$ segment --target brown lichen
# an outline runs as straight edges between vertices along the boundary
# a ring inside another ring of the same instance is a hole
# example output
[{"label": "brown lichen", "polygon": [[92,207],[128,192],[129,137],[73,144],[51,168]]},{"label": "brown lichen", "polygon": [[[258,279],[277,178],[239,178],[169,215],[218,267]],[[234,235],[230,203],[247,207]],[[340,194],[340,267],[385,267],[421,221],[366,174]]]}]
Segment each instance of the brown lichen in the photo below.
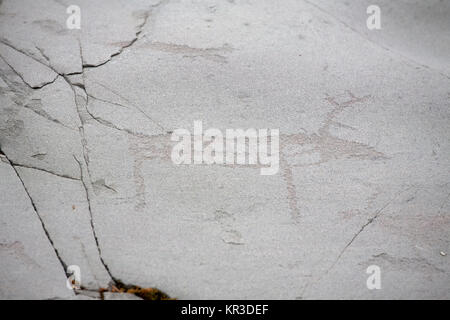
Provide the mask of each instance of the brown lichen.
[{"label": "brown lichen", "polygon": [[145,300],[173,300],[173,298],[169,297],[167,294],[156,288],[143,288],[139,286],[135,285],[129,285],[125,284],[120,281],[116,280],[115,285],[111,285],[108,289],[104,288],[100,288],[99,292],[103,300],[103,293],[105,292],[126,293],[133,294]]}]

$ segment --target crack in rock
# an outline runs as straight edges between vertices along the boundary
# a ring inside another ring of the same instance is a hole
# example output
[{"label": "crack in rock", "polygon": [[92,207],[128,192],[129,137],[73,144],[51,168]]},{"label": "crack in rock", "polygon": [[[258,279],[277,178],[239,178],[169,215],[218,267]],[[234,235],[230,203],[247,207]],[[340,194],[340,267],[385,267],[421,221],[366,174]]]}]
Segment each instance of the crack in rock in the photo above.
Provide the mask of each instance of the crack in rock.
[{"label": "crack in rock", "polygon": [[9,159],[7,155],[2,151],[0,146],[0,154],[4,157],[5,157],[9,164],[10,164],[21,183],[24,189],[25,193],[26,193],[35,212],[40,222],[44,232],[55,253],[57,258],[61,265],[63,269],[64,274],[67,276],[67,271],[66,273],[67,267],[68,265],[64,262],[59,253],[58,249],[55,247],[54,242],[42,218],[37,209],[37,207],[26,186],[22,178],[16,168]]},{"label": "crack in rock", "polygon": [[[146,113],[144,110],[128,99],[120,94],[101,83],[95,81],[95,83],[107,90],[119,98],[127,102],[139,112],[143,115],[155,125],[163,132],[166,132],[166,129],[160,124]],[[125,107],[125,106],[119,104],[120,106]],[[87,93],[88,97],[89,96],[91,95]],[[114,102],[110,102],[110,103],[115,104]],[[107,102],[107,101],[108,100],[104,101]]]},{"label": "crack in rock", "polygon": [[[33,85],[26,79],[26,75],[21,72],[12,66],[12,63],[8,62],[7,58],[0,54],[0,58],[8,65],[27,86],[32,89],[41,89],[46,86],[55,82],[61,73],[58,72],[53,68],[49,66],[31,54],[14,46],[8,41],[4,38],[0,39],[0,44],[4,45],[8,50],[10,49],[19,54],[27,59],[31,59],[31,61],[36,62],[40,66],[44,67],[49,76],[53,78],[49,81],[42,81],[38,84]],[[33,74],[38,71],[34,71]]]},{"label": "crack in rock", "polygon": [[41,89],[47,86],[48,85],[52,84],[58,79],[59,75],[57,73],[55,76],[52,80],[47,82],[43,82],[42,84],[37,85],[33,85],[28,82],[30,81],[27,81],[22,73],[17,70],[0,54],[0,57],[10,68],[23,82],[25,84],[30,88],[36,90]]},{"label": "crack in rock", "polygon": [[72,128],[66,125],[57,119],[53,117],[44,110],[42,105],[40,99],[32,99],[30,103],[25,104],[24,107],[30,110],[47,120],[62,126],[70,130],[74,130],[74,128]]},{"label": "crack in rock", "polygon": [[163,1],[162,1],[157,4],[153,5],[149,10],[144,13],[143,22],[137,26],[138,31],[135,33],[135,37],[126,44],[120,47],[117,52],[114,53],[110,55],[109,59],[106,60],[100,63],[96,64],[83,63],[82,68],[84,73],[84,69],[98,68],[99,67],[105,65],[121,54],[124,50],[133,46],[139,39],[139,37],[143,30],[152,12],[152,9],[160,5]]},{"label": "crack in rock", "polygon": [[12,166],[36,170],[48,173],[58,177],[73,180],[79,181],[82,179],[74,177],[68,175],[60,174],[57,173],[46,169],[36,167],[22,164],[14,163],[10,161]]},{"label": "crack in rock", "polygon": [[406,189],[399,192],[390,200],[383,206],[375,212],[375,214],[370,218],[368,220],[365,224],[363,224],[359,230],[354,235],[341,251],[335,261],[325,273],[326,274],[333,269],[345,252],[354,242],[361,233],[381,215],[383,211],[397,199],[402,194],[408,191],[414,187],[410,187]]},{"label": "crack in rock", "polygon": [[94,237],[100,261],[105,269],[112,280],[113,282],[117,282],[115,278],[110,271],[109,267],[108,267],[103,258],[101,250],[99,243],[98,237],[96,232],[94,220],[92,210],[90,197],[88,187],[86,183],[84,174],[83,173],[83,168],[82,164],[77,158],[74,154],[73,156],[75,160],[78,164],[80,169],[80,173],[82,185],[85,191],[88,208],[89,213],[90,217],[90,222],[92,233]]}]

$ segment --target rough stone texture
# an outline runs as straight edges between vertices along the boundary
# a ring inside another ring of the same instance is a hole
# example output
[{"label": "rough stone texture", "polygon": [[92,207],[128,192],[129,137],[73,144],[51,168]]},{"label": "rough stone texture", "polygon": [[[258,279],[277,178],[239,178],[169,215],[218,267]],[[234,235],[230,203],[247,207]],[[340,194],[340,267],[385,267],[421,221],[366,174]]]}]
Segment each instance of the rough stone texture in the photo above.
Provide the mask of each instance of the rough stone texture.
[{"label": "rough stone texture", "polygon": [[0,157],[0,200],[2,204],[2,213],[0,217],[1,232],[0,239],[0,298],[5,299],[40,299],[69,298],[74,295],[72,291],[66,288],[65,281],[65,273],[51,244],[43,228],[39,217],[33,206],[21,180],[14,170],[4,157]]},{"label": "rough stone texture", "polygon": [[[176,298],[269,298],[273,299],[356,298],[369,299],[450,298],[450,265],[446,253],[450,253],[450,21],[450,1],[380,1],[383,30],[369,31],[365,24],[368,1],[221,1],[43,1],[3,0],[0,5],[0,149],[5,156],[0,164],[1,208],[1,255],[0,298],[75,298],[74,293],[65,287],[64,265],[80,265],[83,285],[94,294],[77,294],[76,299],[100,298],[95,290],[118,280],[143,287],[156,287]],[[193,120],[202,120],[205,128],[280,128],[280,171],[274,176],[261,176],[258,166],[176,166],[171,162],[171,131],[180,128],[193,129]],[[66,29],[67,7],[73,3],[81,7],[81,30]],[[371,265],[381,266],[382,290],[368,290],[366,268]],[[108,300],[127,297],[106,293]]]},{"label": "rough stone texture", "polygon": [[82,275],[82,283],[85,288],[94,288],[106,287],[111,279],[101,263],[90,223],[91,219],[88,202],[86,200],[86,192],[81,181],[67,178],[63,178],[43,171],[27,168],[17,167],[19,174],[27,183],[28,190],[35,203],[38,212],[42,212],[41,217],[49,232],[53,237],[54,245],[59,248],[61,258],[68,265],[77,265],[83,270]]}]

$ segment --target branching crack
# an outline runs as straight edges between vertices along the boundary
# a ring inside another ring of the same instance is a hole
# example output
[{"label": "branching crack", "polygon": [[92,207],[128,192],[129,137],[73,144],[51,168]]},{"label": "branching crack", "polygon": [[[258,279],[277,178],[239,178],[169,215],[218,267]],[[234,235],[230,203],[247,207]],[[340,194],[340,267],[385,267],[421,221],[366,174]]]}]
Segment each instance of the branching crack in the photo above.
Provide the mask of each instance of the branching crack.
[{"label": "branching crack", "polygon": [[[128,129],[124,129],[120,128],[106,120],[94,116],[88,111],[89,98],[93,98],[105,102],[119,106],[126,107],[118,103],[96,98],[88,94],[85,86],[84,75],[84,68],[95,68],[105,64],[121,54],[124,50],[133,46],[139,39],[148,21],[153,8],[158,7],[161,3],[154,5],[146,12],[142,23],[137,26],[138,31],[135,33],[135,37],[128,43],[120,48],[117,52],[112,54],[108,60],[98,65],[91,65],[87,63],[83,57],[81,42],[79,42],[81,62],[81,72],[75,72],[65,73],[59,72],[53,67],[49,58],[41,48],[36,47],[36,50],[41,54],[37,56],[27,51],[15,47],[8,40],[0,38],[1,43],[13,49],[19,53],[26,56],[55,73],[54,79],[39,86],[32,86],[25,80],[22,74],[15,69],[1,56],[0,57],[22,81],[26,86],[34,90],[42,88],[53,83],[60,77],[68,84],[74,95],[74,100],[76,109],[80,122],[78,126],[81,140],[82,156],[78,157],[74,154],[73,156],[80,169],[80,176],[79,178],[24,164],[13,163],[5,156],[7,162],[11,165],[22,184],[40,221],[47,238],[51,244],[60,263],[63,268],[66,275],[67,265],[62,259],[38,211],[36,206],[21,177],[18,168],[25,168],[42,171],[59,177],[73,180],[80,181],[85,191],[89,214],[91,230],[94,238],[98,253],[99,259],[112,281],[113,287],[121,292],[125,290],[128,292],[144,298],[155,295],[158,297],[166,298],[167,296],[156,289],[147,289],[136,286],[129,286],[124,284],[118,279],[113,276],[103,257],[98,236],[96,231],[91,200],[92,182],[89,167],[89,161],[86,137],[84,131],[84,126],[88,115],[98,122],[102,124],[134,135],[143,136],[135,133]],[[55,123],[62,124],[59,120],[55,119],[33,105],[26,105],[25,107]],[[133,104],[132,106],[140,111],[143,115],[154,123],[163,130],[165,129],[146,114],[143,110]],[[70,75],[82,75],[82,80],[80,84],[78,80],[73,82],[69,78]],[[116,192],[113,188],[105,185],[106,188]],[[3,154],[0,147],[0,155]],[[77,89],[81,89],[84,94]]]},{"label": "branching crack", "polygon": [[[164,127],[151,117],[141,108],[125,97],[116,92],[110,88],[101,83],[96,81],[95,83],[96,83],[116,96],[130,104],[132,106],[149,120],[161,130],[164,132],[166,131]],[[100,100],[97,98],[93,98],[98,100]],[[104,101],[110,103],[112,103],[108,101]]]},{"label": "branching crack", "polygon": [[96,245],[99,256],[99,258],[103,266],[114,283],[117,283],[117,281],[112,274],[108,266],[105,262],[103,258],[96,231],[93,216],[90,197],[88,187],[86,183],[84,174],[83,173],[83,169],[82,164],[77,158],[74,154],[73,156],[75,160],[78,164],[80,169],[81,181],[82,184],[85,191],[89,214],[90,214],[90,223],[93,236],[95,240]]},{"label": "branching crack", "polygon": [[120,128],[115,125],[111,122],[101,118],[102,117],[97,117],[95,116],[87,109],[88,114],[97,122],[100,124],[113,129],[127,133],[133,135],[137,135],[136,133],[126,128]]},{"label": "branching crack", "polygon": [[32,103],[27,103],[29,104],[25,104],[24,107],[32,111],[36,114],[44,118],[45,119],[54,123],[62,126],[70,130],[74,130],[74,128],[72,128],[66,125],[57,119],[53,117],[44,110],[43,111],[42,107]]},{"label": "branching crack", "polygon": [[0,149],[0,153],[7,159],[21,183],[27,195],[36,214],[40,222],[44,232],[54,251],[58,260],[60,263],[63,269],[65,275],[67,276],[66,269],[67,271],[67,265],[63,260],[60,255],[58,249],[55,247],[54,242],[38,210],[36,205],[27,188],[24,182],[17,169],[9,159],[7,155]]},{"label": "branching crack", "polygon": [[36,170],[44,172],[58,177],[72,180],[79,181],[82,179],[74,177],[67,175],[61,174],[45,169],[27,165],[14,163],[9,160],[12,166],[14,167],[18,167]]},{"label": "branching crack", "polygon": [[22,82],[30,88],[36,90],[41,89],[47,86],[48,85],[52,84],[58,79],[59,75],[60,74],[56,74],[53,80],[46,82],[40,85],[36,85],[34,86],[30,84],[24,79],[23,75],[12,66],[0,53],[0,57],[9,67],[22,81]]},{"label": "branching crack", "polygon": [[[5,39],[0,39],[0,43],[1,43],[22,54],[28,57],[38,63],[48,68],[49,68],[56,73],[60,75],[62,74],[58,72],[55,69],[41,61],[31,54],[14,46],[8,41]],[[37,48],[40,52],[42,51]]]}]

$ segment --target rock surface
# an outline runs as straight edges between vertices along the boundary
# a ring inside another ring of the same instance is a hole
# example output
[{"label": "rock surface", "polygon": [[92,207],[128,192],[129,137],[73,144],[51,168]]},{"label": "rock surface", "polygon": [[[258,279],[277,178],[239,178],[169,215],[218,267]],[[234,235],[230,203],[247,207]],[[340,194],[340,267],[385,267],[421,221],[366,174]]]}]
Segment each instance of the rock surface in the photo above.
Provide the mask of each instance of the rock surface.
[{"label": "rock surface", "polygon": [[[77,299],[99,298],[97,294],[84,296],[66,288],[66,267],[79,265],[83,287],[95,291],[119,280],[143,287],[155,287],[178,299],[313,299],[317,298],[408,299],[450,299],[450,265],[446,253],[450,252],[450,74],[450,1],[380,1],[383,29],[371,31],[366,27],[368,1],[274,1],[122,1],[0,0],[0,220],[0,298]],[[276,128],[280,130],[280,171],[274,176],[261,176],[259,167],[211,165],[176,166],[171,159],[171,132],[179,128],[193,129],[194,120],[202,120],[205,128]],[[81,8],[81,29],[66,28],[66,8],[73,3]],[[381,267],[382,289],[368,290],[366,269],[372,265]],[[106,292],[107,299],[136,298]]]}]

